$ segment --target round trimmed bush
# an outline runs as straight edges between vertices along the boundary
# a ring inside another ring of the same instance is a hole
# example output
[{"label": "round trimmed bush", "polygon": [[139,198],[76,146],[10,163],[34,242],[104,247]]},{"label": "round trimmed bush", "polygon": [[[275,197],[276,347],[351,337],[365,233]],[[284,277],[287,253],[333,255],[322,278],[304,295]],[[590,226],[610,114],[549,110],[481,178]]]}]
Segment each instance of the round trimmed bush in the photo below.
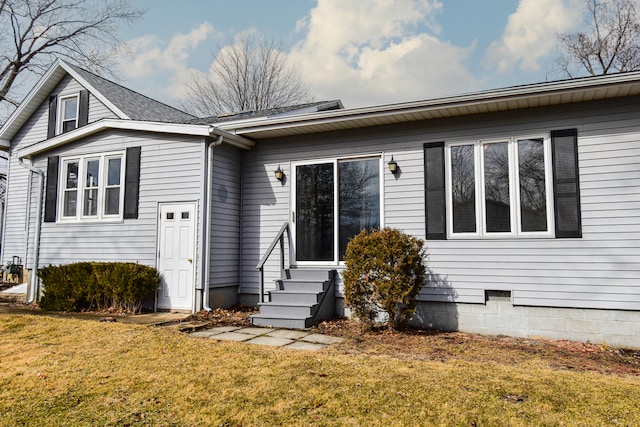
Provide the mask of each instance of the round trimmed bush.
[{"label": "round trimmed bush", "polygon": [[353,310],[356,317],[361,321],[371,325],[384,313],[388,313],[388,325],[390,329],[395,329],[403,325],[412,317],[415,307],[415,298],[425,283],[426,267],[424,241],[393,228],[369,231],[364,230],[352,239],[347,246],[345,258],[346,269],[343,274],[345,305]]}]

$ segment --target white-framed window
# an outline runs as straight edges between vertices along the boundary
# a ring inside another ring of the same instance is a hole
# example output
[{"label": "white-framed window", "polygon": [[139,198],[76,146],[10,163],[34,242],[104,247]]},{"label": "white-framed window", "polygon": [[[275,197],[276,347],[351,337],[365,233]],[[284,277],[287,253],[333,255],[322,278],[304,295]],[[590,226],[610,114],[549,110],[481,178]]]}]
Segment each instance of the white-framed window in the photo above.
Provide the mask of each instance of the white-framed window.
[{"label": "white-framed window", "polygon": [[383,172],[382,154],[311,160],[292,163],[292,198],[291,213],[296,259],[299,265],[309,264],[336,265],[343,261],[348,241],[364,229],[368,230],[382,227],[383,221]]},{"label": "white-framed window", "polygon": [[123,188],[124,176],[124,152],[97,155],[62,158],[62,169],[59,198],[60,213],[59,217],[63,220],[106,220],[121,219],[123,215],[124,192]]},{"label": "white-framed window", "polygon": [[61,134],[75,129],[78,127],[79,105],[79,93],[71,96],[61,97],[59,101],[58,112],[58,130],[57,134]]},{"label": "white-framed window", "polygon": [[514,137],[447,144],[445,152],[446,159],[447,207],[447,233],[450,238],[548,237],[553,237],[554,232],[553,217],[551,159],[550,139],[548,135],[533,135],[535,136]]}]

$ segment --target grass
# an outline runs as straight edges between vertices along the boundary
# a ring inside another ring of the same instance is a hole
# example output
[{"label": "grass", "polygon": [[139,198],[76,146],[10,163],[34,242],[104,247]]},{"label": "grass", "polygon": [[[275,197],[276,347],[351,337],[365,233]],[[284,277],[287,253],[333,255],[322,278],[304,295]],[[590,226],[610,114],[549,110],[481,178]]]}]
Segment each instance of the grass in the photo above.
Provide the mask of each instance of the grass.
[{"label": "grass", "polygon": [[640,418],[640,377],[554,369],[536,357],[516,364],[449,358],[445,362],[367,354],[348,354],[339,346],[315,353],[223,342],[189,336],[171,329],[38,316],[0,314],[0,426],[108,426],[147,425],[170,426],[235,426],[318,425],[322,426],[489,425],[635,425]]}]

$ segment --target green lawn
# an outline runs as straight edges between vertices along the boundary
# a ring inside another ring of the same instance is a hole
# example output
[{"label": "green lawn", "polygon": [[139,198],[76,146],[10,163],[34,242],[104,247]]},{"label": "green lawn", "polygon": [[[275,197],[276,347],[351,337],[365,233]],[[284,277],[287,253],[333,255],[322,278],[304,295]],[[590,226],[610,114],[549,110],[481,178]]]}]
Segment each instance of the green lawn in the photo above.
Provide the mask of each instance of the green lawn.
[{"label": "green lawn", "polygon": [[337,348],[314,353],[232,343],[220,343],[210,339],[192,337],[169,329],[39,316],[1,314],[0,319],[0,426],[162,425],[167,426],[198,426],[351,425],[356,426],[469,425],[585,425],[636,425],[640,419],[640,377],[554,370],[536,361],[515,367],[493,362],[403,360],[384,356],[346,355]]}]

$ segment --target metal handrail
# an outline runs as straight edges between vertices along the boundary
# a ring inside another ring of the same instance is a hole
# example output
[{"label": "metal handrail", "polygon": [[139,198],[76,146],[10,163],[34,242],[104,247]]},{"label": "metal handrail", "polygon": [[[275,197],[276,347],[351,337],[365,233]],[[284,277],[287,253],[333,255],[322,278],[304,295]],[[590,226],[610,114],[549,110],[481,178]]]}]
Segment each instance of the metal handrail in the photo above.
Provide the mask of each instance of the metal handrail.
[{"label": "metal handrail", "polygon": [[273,251],[275,247],[278,242],[280,243],[280,263],[281,271],[285,269],[284,234],[286,230],[289,240],[291,237],[289,227],[289,223],[285,222],[271,243],[269,247],[256,267],[260,272],[260,291],[259,302],[262,303],[264,302],[264,265]]},{"label": "metal handrail", "polygon": [[[324,301],[328,294],[332,293],[332,295],[335,295],[335,288],[334,290],[336,280],[338,275],[337,270],[331,270],[331,276],[329,285],[325,292],[323,292],[320,300],[318,304],[319,309],[321,308],[324,302]],[[314,317],[314,322],[315,320],[315,315]]]}]

